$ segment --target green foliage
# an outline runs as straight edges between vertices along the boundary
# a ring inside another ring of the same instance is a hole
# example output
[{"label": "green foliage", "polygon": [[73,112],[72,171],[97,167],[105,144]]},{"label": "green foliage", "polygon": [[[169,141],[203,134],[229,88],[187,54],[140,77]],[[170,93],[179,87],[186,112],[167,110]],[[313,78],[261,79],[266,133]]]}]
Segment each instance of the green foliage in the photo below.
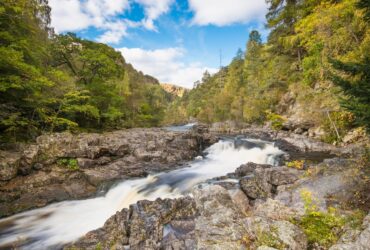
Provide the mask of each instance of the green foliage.
[{"label": "green foliage", "polygon": [[323,247],[327,248],[338,240],[340,232],[345,224],[345,218],[337,214],[336,210],[333,208],[329,208],[327,212],[323,212],[318,210],[315,199],[312,196],[311,192],[304,190],[301,192],[301,196],[304,202],[305,206],[305,214],[298,220],[292,221],[296,224],[302,228],[308,239],[308,242],[311,246],[316,243]]},{"label": "green foliage", "polygon": [[[322,139],[324,141],[328,143],[339,142],[344,135],[353,127],[354,121],[354,116],[352,113],[344,111],[339,111],[341,112],[329,112],[330,120],[328,116],[324,121],[323,124],[323,128],[326,133]],[[338,139],[337,130],[340,137]]]},{"label": "green foliage", "polygon": [[282,127],[285,120],[283,117],[277,114],[273,113],[270,111],[266,111],[267,116],[267,120],[271,122],[271,125],[274,130],[281,130]]},{"label": "green foliage", "polygon": [[265,110],[272,109],[277,104],[286,88],[285,79],[280,80],[275,74],[279,73],[276,69],[281,63],[281,59],[269,60],[271,55],[261,42],[260,34],[255,30],[250,33],[250,38],[247,44],[247,50],[244,57],[241,54],[241,50],[239,50],[230,65],[221,69],[219,72],[213,75],[205,74],[201,82],[198,82],[193,90],[184,95],[180,101],[175,102],[167,109],[167,113],[165,117],[165,122],[171,123],[188,120],[190,118],[194,118],[207,123],[230,120],[245,122],[255,122],[260,123],[266,120],[266,115]]},{"label": "green foliage", "polygon": [[369,22],[370,20],[370,2],[367,0],[359,0],[357,4],[357,7],[361,9],[363,9],[364,13],[364,16],[365,20]]},{"label": "green foliage", "polygon": [[341,99],[341,104],[345,109],[349,111],[355,115],[355,121],[357,125],[366,127],[369,132],[370,130],[370,53],[357,63],[343,63],[337,60],[332,60],[332,63],[335,69],[340,70],[349,75],[352,76],[352,80],[348,79],[348,77],[341,77],[337,75],[332,76],[333,82],[341,88],[345,95],[345,97]]},{"label": "green foliage", "polygon": [[67,168],[72,171],[76,171],[80,169],[79,168],[78,161],[76,159],[72,158],[61,158],[57,160],[57,164],[61,166],[63,166]]},{"label": "green foliage", "polygon": [[270,231],[262,230],[258,230],[256,237],[257,238],[254,244],[256,248],[257,247],[262,246],[266,246],[278,249],[286,249],[287,247],[285,243],[281,241],[277,235],[277,228],[271,226]]},{"label": "green foliage", "polygon": [[360,229],[363,223],[363,221],[367,213],[362,210],[357,209],[357,210],[352,211],[345,219],[345,221],[346,225],[350,226],[352,229],[357,230],[355,229]]},{"label": "green foliage", "polygon": [[304,168],[305,162],[304,160],[296,160],[288,162],[286,164],[287,167],[294,168],[300,170],[302,170]]},{"label": "green foliage", "polygon": [[[46,0],[3,0],[0,4],[0,141],[13,141],[33,139],[41,133],[45,131],[51,132],[69,130],[75,131],[82,130],[101,130],[137,126],[157,126],[162,119],[165,107],[170,100],[167,94],[161,88],[157,80],[136,71],[131,65],[126,63],[120,52],[106,45],[81,39],[70,33],[59,35],[55,35],[50,27],[50,9]],[[147,106],[151,108],[142,108]]]},{"label": "green foliage", "polygon": [[[282,125],[279,116],[286,113],[313,124],[318,127],[323,127],[327,134],[324,140],[330,142],[338,141],[338,138],[324,111],[329,110],[338,129],[341,138],[352,126],[369,126],[369,87],[370,29],[366,17],[369,13],[368,1],[348,0],[338,1],[320,0],[296,1],[268,0],[267,26],[271,29],[267,43],[262,43],[260,34],[255,30],[250,33],[244,58],[239,50],[231,63],[212,76],[206,73],[202,81],[196,82],[195,87],[180,100],[173,103],[167,110],[165,121],[169,123],[189,120],[195,118],[204,122],[214,122],[232,120],[250,123],[261,123],[272,120],[276,130]],[[346,110],[353,114],[355,119],[342,120],[336,113],[342,113]],[[286,93],[292,97],[288,104],[284,97]],[[271,114],[265,113],[269,109]],[[336,74],[333,78],[333,70]],[[293,110],[287,109],[293,106]],[[340,86],[342,92],[338,91]]]},{"label": "green foliage", "polygon": [[103,248],[101,243],[100,242],[96,245],[95,250],[102,250]]}]

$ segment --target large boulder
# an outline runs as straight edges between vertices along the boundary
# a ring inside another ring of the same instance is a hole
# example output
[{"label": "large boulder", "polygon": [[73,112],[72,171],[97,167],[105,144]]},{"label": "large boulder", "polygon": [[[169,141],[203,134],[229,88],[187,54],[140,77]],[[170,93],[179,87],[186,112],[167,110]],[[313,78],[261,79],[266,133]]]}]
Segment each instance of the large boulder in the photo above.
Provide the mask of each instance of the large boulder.
[{"label": "large boulder", "polygon": [[247,229],[249,242],[251,250],[260,246],[266,246],[275,248],[280,249],[287,249],[298,250],[307,249],[307,239],[305,235],[301,229],[295,225],[287,221],[273,220],[261,217],[253,216],[255,217],[249,217],[244,220]]},{"label": "large boulder", "polygon": [[368,214],[365,218],[362,225],[362,231],[358,233],[355,233],[352,241],[342,242],[336,244],[329,248],[329,250],[365,250],[370,249],[370,214]]},{"label": "large boulder", "polygon": [[90,232],[80,239],[72,244],[65,247],[65,249],[95,249],[99,247],[103,249],[125,249],[128,245],[132,250],[139,249],[193,249],[196,244],[194,237],[194,231],[195,227],[194,220],[197,215],[196,203],[189,197],[175,199],[158,199],[154,201],[143,200],[117,213],[107,220],[103,227]]},{"label": "large boulder", "polygon": [[266,164],[258,164],[251,162],[246,163],[248,164],[244,164],[238,167],[235,171],[235,175],[238,177],[242,177],[250,175],[254,173],[255,169],[260,168],[268,168],[272,167],[272,165]]},{"label": "large boulder", "polygon": [[7,181],[17,176],[20,158],[20,154],[11,152],[1,151],[0,152],[0,181]]},{"label": "large boulder", "polygon": [[295,169],[284,167],[273,167],[268,165],[250,164],[242,166],[236,172],[238,176],[248,173],[249,175],[244,177],[240,179],[239,183],[241,188],[249,198],[254,199],[268,198],[273,196],[276,192],[278,186],[292,184],[299,179],[300,174],[301,175],[300,171]]}]

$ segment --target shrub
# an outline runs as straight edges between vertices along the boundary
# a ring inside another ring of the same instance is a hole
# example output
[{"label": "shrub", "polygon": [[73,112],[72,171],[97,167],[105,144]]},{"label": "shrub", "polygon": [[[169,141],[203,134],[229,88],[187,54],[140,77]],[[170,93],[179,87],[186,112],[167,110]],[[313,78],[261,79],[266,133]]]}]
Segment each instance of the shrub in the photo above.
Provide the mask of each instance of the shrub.
[{"label": "shrub", "polygon": [[266,246],[278,249],[287,249],[287,247],[277,235],[277,228],[275,227],[271,227],[270,230],[272,231],[265,231],[259,230],[257,233],[257,239],[255,243],[256,248],[257,247],[262,246]]},{"label": "shrub", "polygon": [[301,195],[305,205],[305,213],[300,219],[292,221],[294,223],[302,228],[307,237],[309,245],[313,245],[316,243],[323,247],[327,248],[338,240],[340,233],[346,221],[344,217],[338,215],[336,209],[330,207],[327,212],[323,212],[318,210],[316,203],[316,201],[312,196],[311,192],[306,190],[302,190]]},{"label": "shrub", "polygon": [[72,158],[61,158],[57,160],[57,164],[61,166],[67,167],[70,170],[75,171],[79,170],[79,168],[78,161],[76,159]]},{"label": "shrub", "polygon": [[[330,120],[327,116],[323,123],[323,128],[325,132],[325,134],[322,139],[323,141],[328,143],[339,142],[344,135],[353,127],[353,125],[355,118],[353,114],[349,112],[345,111],[342,111],[338,112],[332,112],[328,115],[330,115]],[[333,125],[333,123],[334,123],[340,137],[339,139],[338,136]]]},{"label": "shrub", "polygon": [[276,227],[272,226],[268,229],[263,230],[259,228],[258,229],[255,236],[251,237],[250,235],[246,235],[241,239],[241,243],[249,249],[253,249],[257,248],[261,246],[265,246],[272,247],[278,249],[287,249],[287,247],[285,243],[278,237],[278,230]]},{"label": "shrub", "polygon": [[287,162],[286,166],[287,164],[287,167],[294,168],[300,170],[301,170],[305,167],[304,166],[305,161],[303,160],[293,160],[295,161]]},{"label": "shrub", "polygon": [[271,122],[271,125],[274,130],[281,130],[282,127],[285,120],[283,117],[277,114],[273,113],[270,111],[266,111],[266,116],[267,120]]}]

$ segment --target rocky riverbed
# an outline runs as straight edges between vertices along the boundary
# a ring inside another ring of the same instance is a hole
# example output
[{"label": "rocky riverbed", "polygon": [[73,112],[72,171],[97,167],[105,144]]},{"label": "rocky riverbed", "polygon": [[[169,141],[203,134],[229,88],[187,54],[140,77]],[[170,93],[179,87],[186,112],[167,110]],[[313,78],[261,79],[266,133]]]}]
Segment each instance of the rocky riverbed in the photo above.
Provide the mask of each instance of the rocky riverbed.
[{"label": "rocky riverbed", "polygon": [[[64,245],[64,249],[257,249],[261,250],[282,249],[370,249],[370,218],[368,214],[370,206],[369,163],[366,157],[366,143],[341,147],[326,144],[304,135],[287,132],[277,132],[266,129],[249,128],[239,132],[237,137],[233,137],[234,147],[263,148],[267,145],[259,140],[247,140],[243,138],[258,138],[272,142],[286,153],[277,158],[277,166],[247,162],[228,174],[214,178],[196,185],[186,195],[176,199],[141,200],[119,211],[107,220],[104,226],[88,233],[77,241]],[[0,196],[0,211],[3,216],[62,200],[78,199],[95,195],[99,189],[114,181],[145,176],[151,173],[173,170],[200,154],[203,149],[217,141],[220,133],[214,130],[211,134],[206,126],[197,126],[190,132],[173,132],[160,129],[134,129],[102,134],[83,134],[76,136],[66,133],[49,135],[38,138],[37,143],[20,152],[2,151]],[[170,173],[162,178],[175,178]],[[0,229],[8,226],[6,220]],[[13,243],[5,247],[18,247]],[[156,182],[162,182],[159,175]]]},{"label": "rocky riverbed", "polygon": [[57,133],[49,135],[40,136],[34,144],[26,146],[21,152],[0,151],[0,217],[6,216],[36,207],[41,207],[53,202],[90,197],[96,194],[101,189],[117,180],[146,176],[150,173],[165,171],[181,167],[185,163],[201,153],[204,148],[217,141],[217,137],[207,133],[187,132],[173,132],[162,129],[130,129],[101,134],[87,133],[76,135],[69,133]]},{"label": "rocky riverbed", "polygon": [[[207,182],[194,187],[189,196],[177,199],[158,199],[154,201],[141,201],[117,213],[108,220],[102,228],[90,232],[79,240],[64,249],[94,249],[98,247],[102,249],[253,249],[263,250],[284,249],[328,249],[335,250],[354,249],[363,250],[370,249],[370,213],[370,191],[368,159],[363,158],[365,145],[353,145],[346,148],[340,148],[319,142],[302,135],[251,130],[247,130],[242,134],[274,141],[288,153],[279,167],[263,164],[247,163],[241,166],[234,172],[222,177],[215,178],[216,182]],[[309,160],[321,158],[321,163]]]},{"label": "rocky riverbed", "polygon": [[302,194],[310,194],[315,201],[317,208],[317,215],[330,216],[326,214],[328,209],[336,207],[336,216],[350,216],[349,207],[359,192],[365,195],[363,205],[369,206],[369,188],[361,173],[357,172],[352,160],[343,160],[335,158],[303,170],[250,163],[241,166],[233,173],[228,174],[239,181],[234,185],[229,185],[224,182],[210,184],[204,183],[193,188],[190,196],[177,199],[158,199],[154,201],[141,201],[117,213],[108,220],[102,228],[90,232],[72,245],[68,245],[64,249],[94,249],[98,247],[105,249],[240,249],[324,249],[369,249],[370,243],[370,226],[369,221],[370,215],[360,218],[356,228],[343,225],[336,229],[335,239],[330,238],[331,247],[326,240],[321,246],[313,243],[312,235],[300,221],[307,218],[307,204]]}]

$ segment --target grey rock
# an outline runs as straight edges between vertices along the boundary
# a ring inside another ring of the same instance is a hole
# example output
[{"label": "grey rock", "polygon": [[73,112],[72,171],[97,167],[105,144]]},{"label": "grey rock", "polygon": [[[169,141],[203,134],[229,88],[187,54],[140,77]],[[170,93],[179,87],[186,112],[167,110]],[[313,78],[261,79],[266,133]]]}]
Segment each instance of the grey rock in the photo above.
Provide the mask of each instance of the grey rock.
[{"label": "grey rock", "polygon": [[260,168],[268,168],[272,167],[272,165],[264,164],[258,164],[250,162],[246,163],[248,164],[244,164],[238,167],[235,171],[235,175],[239,177],[242,177],[253,174],[255,170],[255,169]]},{"label": "grey rock", "polygon": [[275,167],[277,168],[273,168],[269,169],[270,180],[268,181],[273,185],[279,186],[282,185],[291,184],[295,182],[295,181],[299,179],[299,176],[303,173],[300,171],[295,169],[284,167]]},{"label": "grey rock", "polygon": [[[271,197],[275,194],[277,186],[291,184],[298,180],[301,171],[296,170],[285,167],[272,167],[268,165],[260,165],[256,164],[253,166],[256,166],[252,172],[247,172],[251,175],[242,178],[239,182],[241,188],[249,198],[254,199],[258,199]],[[249,170],[253,168],[249,168]],[[246,168],[242,169],[245,170]]]},{"label": "grey rock", "polygon": [[[241,179],[239,183],[241,188],[243,191],[250,199],[265,198],[269,197],[271,192],[271,187],[266,190],[267,189],[263,189],[257,179],[253,177],[245,177]],[[267,183],[266,183],[267,185],[269,184]]]},{"label": "grey rock", "polygon": [[259,242],[261,237],[269,237],[270,241],[274,241],[274,245],[278,245],[283,247],[283,249],[291,249],[296,250],[307,249],[307,239],[305,235],[300,228],[291,223],[287,221],[272,220],[260,217],[254,216],[256,217],[249,217],[244,220],[248,233],[249,237],[253,238],[255,242]]},{"label": "grey rock", "polygon": [[329,248],[329,250],[369,250],[370,248],[370,214],[368,214],[365,218],[362,227],[363,229],[355,239],[351,242],[343,243],[339,243],[334,245]]},{"label": "grey rock", "polygon": [[197,214],[197,210],[194,200],[189,197],[175,199],[158,199],[154,201],[143,200],[131,205],[129,209],[124,209],[111,217],[102,228],[90,232],[80,239],[70,245],[65,246],[65,249],[77,248],[78,249],[96,249],[98,244],[104,249],[124,249],[128,246],[132,249],[192,249],[195,244],[194,233],[195,227],[194,220]]},{"label": "grey rock", "polygon": [[8,152],[4,151],[0,151],[0,181],[7,181],[13,178],[17,175],[20,158],[20,154],[16,153]]},{"label": "grey rock", "polygon": [[246,233],[243,221],[242,220],[244,216],[237,204],[234,203],[232,198],[227,190],[218,185],[207,185],[194,188],[192,192],[194,197],[199,214],[195,221],[196,222],[195,231],[195,236],[197,240],[197,245],[196,249],[240,249],[241,245],[241,239]]}]

